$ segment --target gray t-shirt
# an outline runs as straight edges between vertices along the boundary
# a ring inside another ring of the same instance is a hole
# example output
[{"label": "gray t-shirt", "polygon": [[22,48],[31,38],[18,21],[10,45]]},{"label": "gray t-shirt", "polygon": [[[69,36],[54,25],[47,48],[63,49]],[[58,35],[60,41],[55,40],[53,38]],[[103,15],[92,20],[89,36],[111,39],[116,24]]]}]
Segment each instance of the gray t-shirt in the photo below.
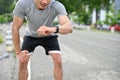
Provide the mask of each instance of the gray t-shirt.
[{"label": "gray t-shirt", "polygon": [[16,6],[13,12],[14,15],[19,17],[23,19],[26,18],[28,22],[28,26],[26,30],[26,35],[29,36],[35,37],[39,37],[36,32],[39,27],[43,25],[45,25],[51,27],[53,26],[53,22],[56,16],[57,17],[61,15],[67,15],[66,9],[65,8],[60,2],[53,0],[51,0],[50,4],[49,4],[45,10],[38,10],[35,5],[34,0],[18,0],[18,3],[17,1]]}]

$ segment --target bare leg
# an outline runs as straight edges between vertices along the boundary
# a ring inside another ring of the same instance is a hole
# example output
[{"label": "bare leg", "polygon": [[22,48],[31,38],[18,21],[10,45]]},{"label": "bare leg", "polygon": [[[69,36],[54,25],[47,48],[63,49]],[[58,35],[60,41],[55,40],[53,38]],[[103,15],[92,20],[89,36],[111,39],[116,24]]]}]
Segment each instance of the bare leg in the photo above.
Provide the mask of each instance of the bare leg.
[{"label": "bare leg", "polygon": [[20,62],[19,67],[19,80],[27,80],[28,76],[28,72],[27,67],[28,62],[22,63],[24,62]]},{"label": "bare leg", "polygon": [[54,79],[57,80],[62,80],[63,74],[62,64],[61,55],[56,53],[52,53],[49,55],[51,55],[53,60],[54,66]]}]

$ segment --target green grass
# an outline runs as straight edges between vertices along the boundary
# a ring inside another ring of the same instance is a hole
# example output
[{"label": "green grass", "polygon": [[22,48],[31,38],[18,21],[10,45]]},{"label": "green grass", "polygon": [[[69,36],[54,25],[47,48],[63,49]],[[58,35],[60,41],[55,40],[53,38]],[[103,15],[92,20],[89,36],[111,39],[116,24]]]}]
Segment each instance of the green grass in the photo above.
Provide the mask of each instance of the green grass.
[{"label": "green grass", "polygon": [[2,43],[3,42],[3,38],[0,34],[0,43]]}]

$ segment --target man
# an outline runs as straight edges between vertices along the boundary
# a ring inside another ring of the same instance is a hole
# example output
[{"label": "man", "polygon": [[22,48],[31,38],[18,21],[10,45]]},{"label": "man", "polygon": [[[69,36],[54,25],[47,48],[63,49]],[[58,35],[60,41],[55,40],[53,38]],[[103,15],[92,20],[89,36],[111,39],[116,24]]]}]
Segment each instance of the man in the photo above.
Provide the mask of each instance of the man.
[{"label": "man", "polygon": [[[46,53],[46,55],[50,55],[52,57],[54,65],[54,79],[57,80],[62,80],[63,71],[62,66],[61,54],[58,41],[57,40],[57,33],[64,34],[71,33],[73,28],[67,16],[67,13],[64,7],[60,2],[53,0],[18,0],[18,1],[13,12],[14,14],[14,16],[12,28],[12,33],[13,41],[16,53],[17,58],[18,56],[19,62],[19,80],[27,80],[28,74],[27,66],[30,56],[29,52],[30,53],[32,53],[36,47],[40,45],[41,46],[45,49]],[[20,49],[20,37],[19,30],[23,23],[24,18],[26,18],[28,22],[29,25],[28,25],[24,39],[22,47],[22,49]],[[55,18],[56,16],[60,25],[59,27],[53,26],[53,21]]]}]

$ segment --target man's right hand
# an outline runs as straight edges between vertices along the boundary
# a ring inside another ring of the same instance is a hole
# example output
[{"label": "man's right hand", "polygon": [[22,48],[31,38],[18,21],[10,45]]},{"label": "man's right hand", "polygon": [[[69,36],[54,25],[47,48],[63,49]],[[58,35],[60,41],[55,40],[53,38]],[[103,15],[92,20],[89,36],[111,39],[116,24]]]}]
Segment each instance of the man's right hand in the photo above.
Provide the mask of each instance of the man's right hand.
[{"label": "man's right hand", "polygon": [[21,51],[21,52],[17,54],[18,59],[22,62],[24,63],[29,61],[30,56],[28,51],[26,50],[25,50]]}]

